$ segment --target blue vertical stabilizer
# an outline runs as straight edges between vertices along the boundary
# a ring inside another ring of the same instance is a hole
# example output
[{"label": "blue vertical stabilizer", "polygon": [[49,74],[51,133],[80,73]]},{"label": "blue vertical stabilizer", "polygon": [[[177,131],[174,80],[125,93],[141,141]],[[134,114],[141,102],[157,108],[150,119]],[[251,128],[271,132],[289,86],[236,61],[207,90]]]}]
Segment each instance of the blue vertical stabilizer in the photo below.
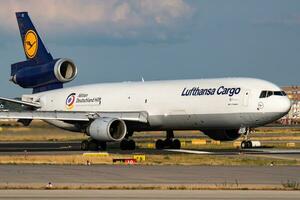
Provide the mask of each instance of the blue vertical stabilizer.
[{"label": "blue vertical stabilizer", "polygon": [[53,59],[51,55],[47,50],[44,45],[30,18],[27,12],[17,12],[16,15],[19,28],[21,37],[23,43],[25,55],[27,59],[32,61],[36,63],[37,64],[41,64],[52,61]]},{"label": "blue vertical stabilizer", "polygon": [[24,61],[12,64],[11,67],[11,81],[20,86],[24,88],[32,88],[34,93],[35,93],[62,88],[64,83],[72,81],[76,77],[77,73],[77,69],[75,65],[71,59],[63,58],[53,59],[52,55],[48,52],[32,22],[27,12],[17,12],[16,15],[22,41],[22,45],[24,50],[25,55],[27,59]]}]

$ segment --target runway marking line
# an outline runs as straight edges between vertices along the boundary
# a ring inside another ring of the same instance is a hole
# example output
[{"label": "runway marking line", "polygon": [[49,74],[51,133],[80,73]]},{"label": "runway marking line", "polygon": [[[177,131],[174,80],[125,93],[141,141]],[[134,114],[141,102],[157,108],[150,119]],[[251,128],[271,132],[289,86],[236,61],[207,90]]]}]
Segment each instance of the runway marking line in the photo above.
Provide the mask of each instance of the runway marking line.
[{"label": "runway marking line", "polygon": [[184,153],[195,154],[213,154],[212,152],[202,151],[193,150],[179,149],[165,149],[165,151],[174,152]]},{"label": "runway marking line", "polygon": [[99,156],[100,157],[104,157],[109,156],[109,153],[105,152],[100,152],[94,153],[90,152],[88,153],[83,153],[83,156],[89,156],[98,157]]},{"label": "runway marking line", "polygon": [[300,153],[300,150],[298,149],[279,149],[275,150],[263,149],[247,149],[247,151],[255,152],[268,153],[273,153],[278,154],[283,153],[281,154],[290,153]]}]

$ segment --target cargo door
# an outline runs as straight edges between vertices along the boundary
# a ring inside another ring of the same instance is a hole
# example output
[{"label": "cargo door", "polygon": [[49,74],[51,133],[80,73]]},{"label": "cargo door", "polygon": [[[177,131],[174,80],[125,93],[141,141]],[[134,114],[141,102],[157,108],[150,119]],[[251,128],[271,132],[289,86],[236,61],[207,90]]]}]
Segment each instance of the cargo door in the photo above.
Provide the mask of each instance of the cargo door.
[{"label": "cargo door", "polygon": [[251,94],[250,90],[246,90],[244,91],[243,100],[243,106],[248,107],[249,103],[250,96]]}]

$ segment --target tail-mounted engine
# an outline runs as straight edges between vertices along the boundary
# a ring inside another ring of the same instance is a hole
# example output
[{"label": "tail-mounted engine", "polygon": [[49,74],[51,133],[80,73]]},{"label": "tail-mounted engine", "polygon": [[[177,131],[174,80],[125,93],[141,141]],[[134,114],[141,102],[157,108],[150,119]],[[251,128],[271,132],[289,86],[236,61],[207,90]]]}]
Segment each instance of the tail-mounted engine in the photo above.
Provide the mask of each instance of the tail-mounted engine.
[{"label": "tail-mounted engine", "polygon": [[[33,88],[35,92],[39,92],[43,90],[43,87],[55,87],[51,89],[61,88],[63,83],[69,82],[75,79],[77,72],[77,68],[73,61],[65,58],[57,59],[51,61],[44,64],[37,64],[30,60],[13,64],[11,72],[11,80],[16,84],[24,88]],[[46,88],[49,90],[50,88]]]}]

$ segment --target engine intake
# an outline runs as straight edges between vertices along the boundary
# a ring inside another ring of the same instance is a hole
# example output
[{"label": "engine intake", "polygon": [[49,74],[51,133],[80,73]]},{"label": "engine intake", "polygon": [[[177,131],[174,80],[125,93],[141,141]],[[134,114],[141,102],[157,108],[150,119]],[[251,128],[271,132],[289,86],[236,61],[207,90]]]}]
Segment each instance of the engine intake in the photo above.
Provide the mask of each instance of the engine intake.
[{"label": "engine intake", "polygon": [[77,68],[73,62],[72,60],[68,59],[59,59],[55,64],[54,69],[54,73],[56,77],[59,81],[63,83],[71,81],[76,77],[77,73]]},{"label": "engine intake", "polygon": [[108,141],[106,142],[113,141],[120,141],[125,137],[127,130],[126,123],[122,120],[114,118],[99,118],[95,120],[88,126],[87,131],[87,133],[94,139],[101,141]]}]

